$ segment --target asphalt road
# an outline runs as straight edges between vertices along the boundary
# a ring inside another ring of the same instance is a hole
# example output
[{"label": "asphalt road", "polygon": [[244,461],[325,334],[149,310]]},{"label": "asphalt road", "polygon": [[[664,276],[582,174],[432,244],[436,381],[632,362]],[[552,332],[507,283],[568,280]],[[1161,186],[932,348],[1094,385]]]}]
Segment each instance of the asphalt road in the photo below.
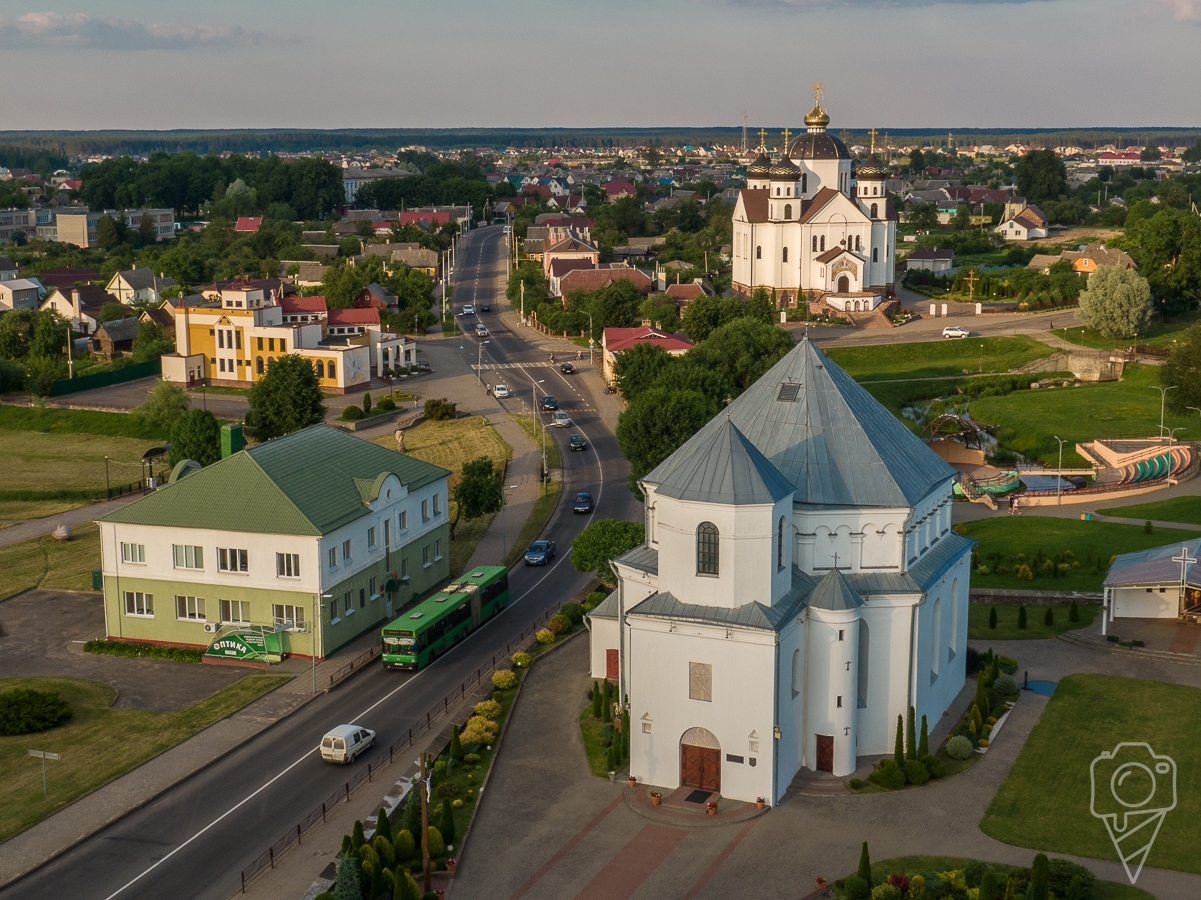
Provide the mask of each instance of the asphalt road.
[{"label": "asphalt road", "polygon": [[[542,612],[565,601],[584,587],[589,577],[573,570],[568,553],[572,538],[595,517],[634,517],[638,509],[626,486],[625,468],[612,433],[600,422],[585,384],[562,376],[565,407],[590,444],[587,453],[562,452],[566,499],[576,490],[591,490],[597,504],[592,516],[573,514],[570,502],[561,503],[545,534],[557,542],[560,552],[548,567],[513,569],[510,580],[512,598],[510,608],[424,671],[404,674],[372,666],[177,787],[0,892],[0,899],[36,897],[112,898],[152,897],[226,899],[239,887],[239,871],[342,784],[350,772],[381,754],[375,749],[347,769],[322,763],[315,750],[321,737],[331,726],[353,721],[378,731],[377,746],[386,748],[437,703],[501,649]],[[472,232],[461,247],[456,303],[489,301],[496,311],[495,278],[506,266],[500,227]],[[542,353],[499,327],[484,348],[494,364],[542,361]],[[464,364],[472,350],[480,351],[469,336],[464,342]],[[500,323],[495,313],[480,318],[486,324]],[[555,439],[565,442],[565,428],[554,432]]]}]

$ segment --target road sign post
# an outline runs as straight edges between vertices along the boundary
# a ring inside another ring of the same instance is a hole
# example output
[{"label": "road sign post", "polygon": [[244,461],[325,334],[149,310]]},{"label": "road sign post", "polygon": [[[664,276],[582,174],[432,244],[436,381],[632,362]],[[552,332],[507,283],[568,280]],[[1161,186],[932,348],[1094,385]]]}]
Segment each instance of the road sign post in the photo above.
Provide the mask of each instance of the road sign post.
[{"label": "road sign post", "polygon": [[60,760],[62,755],[45,751],[29,750],[28,753],[31,757],[41,758],[42,762],[44,796],[48,796],[46,760]]}]

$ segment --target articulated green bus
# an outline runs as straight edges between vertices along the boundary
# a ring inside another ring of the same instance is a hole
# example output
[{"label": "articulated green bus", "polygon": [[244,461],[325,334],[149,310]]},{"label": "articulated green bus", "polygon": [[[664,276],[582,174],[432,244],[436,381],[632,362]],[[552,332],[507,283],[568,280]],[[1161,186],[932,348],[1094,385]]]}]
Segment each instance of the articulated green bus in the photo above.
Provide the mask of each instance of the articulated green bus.
[{"label": "articulated green bus", "polygon": [[508,569],[500,566],[485,566],[475,568],[440,591],[406,611],[382,629],[383,648],[382,661],[389,668],[419,669],[424,667],[506,607],[509,601]]}]

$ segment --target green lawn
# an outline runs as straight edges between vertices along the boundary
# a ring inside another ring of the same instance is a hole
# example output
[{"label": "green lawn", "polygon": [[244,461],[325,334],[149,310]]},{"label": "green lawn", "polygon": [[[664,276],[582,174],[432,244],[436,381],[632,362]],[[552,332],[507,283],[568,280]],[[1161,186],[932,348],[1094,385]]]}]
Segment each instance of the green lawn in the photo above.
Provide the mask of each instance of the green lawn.
[{"label": "green lawn", "polygon": [[1123,349],[1135,345],[1146,345],[1170,347],[1174,340],[1179,339],[1187,329],[1197,321],[1197,314],[1193,313],[1165,322],[1151,324],[1144,334],[1132,339],[1117,339],[1109,338],[1090,328],[1084,327],[1060,328],[1053,331],[1055,335],[1075,344],[1094,349]]},{"label": "green lawn", "polygon": [[[1146,862],[1148,866],[1201,873],[1201,854],[1197,850],[1193,826],[1201,814],[1201,689],[1157,682],[1079,673],[1062,679],[979,825],[984,833],[1005,843],[1054,852],[1116,861],[1117,855],[1103,822],[1090,814],[1092,760],[1123,742],[1147,742],[1156,754],[1169,756],[1176,762],[1176,808],[1169,812]],[[1098,790],[1108,790],[1108,768],[1098,783]],[[1109,807],[1118,807],[1113,798],[1105,794]]]},{"label": "green lawn", "polygon": [[20,501],[75,500],[80,503],[106,496],[106,457],[108,457],[108,480],[114,486],[137,481],[143,475],[142,455],[161,441],[132,437],[0,429],[0,457],[5,461],[0,471],[0,499]]},{"label": "green lawn", "polygon": [[[1070,606],[1027,605],[1027,628],[1018,628],[1019,607],[1015,605],[978,603],[974,602],[969,605],[969,639],[985,641],[992,640],[1026,640],[1055,637],[1065,632],[1086,627],[1091,624],[1101,608],[1097,605],[1078,605],[1078,622],[1069,622]],[[1054,621],[1050,627],[1043,623],[1047,608],[1052,608]],[[997,625],[995,629],[989,627],[990,612],[993,608],[997,611]]]},{"label": "green lawn", "polygon": [[68,542],[58,542],[48,535],[11,545],[0,547],[0,570],[5,574],[0,584],[0,600],[35,587],[40,587],[87,591],[92,589],[90,571],[100,567],[100,543],[98,526],[92,523],[73,527],[73,539]]},{"label": "green lawn", "polygon": [[[1002,445],[1051,466],[1057,463],[1058,445],[1053,436],[1064,438],[1063,462],[1065,466],[1083,466],[1085,461],[1075,453],[1075,443],[1091,441],[1104,435],[1157,436],[1160,417],[1160,393],[1152,387],[1158,383],[1156,367],[1134,364],[1126,367],[1123,381],[1061,388],[1019,391],[1002,397],[981,397],[970,404],[970,413],[974,421],[998,425],[997,437]],[[1167,414],[1164,421],[1168,428],[1185,427],[1175,435],[1181,440],[1201,439],[1201,426],[1197,417]]]},{"label": "green lawn", "polygon": [[1118,517],[1193,524],[1201,526],[1201,497],[1177,497],[1166,500],[1098,510],[1101,514]]},{"label": "green lawn", "polygon": [[[1195,539],[1197,532],[1163,529],[1156,529],[1149,535],[1139,526],[1114,523],[1024,515],[1000,517],[964,523],[962,531],[980,542],[976,548],[978,566],[990,568],[989,574],[972,573],[972,587],[1100,592],[1111,559],[1114,555]],[[1031,582],[1016,578],[1016,567],[1025,564],[1034,569],[1039,550],[1045,556],[1061,560],[1064,551],[1071,551],[1074,556],[1066,558],[1070,572],[1057,578],[1039,571]],[[1008,568],[1008,572],[998,572],[998,568]],[[1078,561],[1080,569],[1070,568]]]},{"label": "green lawn", "polygon": [[983,338],[974,338],[915,343],[901,343],[856,347],[835,347],[827,350],[828,355],[853,377],[861,381],[868,381],[901,378],[929,378],[969,374],[1005,372],[1053,354],[1052,348],[1025,335]]},{"label": "green lawn", "polygon": [[[180,712],[170,713],[112,708],[118,692],[111,685],[76,678],[25,678],[0,680],[0,692],[16,689],[52,690],[71,705],[73,716],[66,724],[42,733],[0,737],[0,767],[6,774],[0,782],[0,841],[24,830],[47,815],[176,744],[288,680],[287,676],[251,675]],[[43,798],[41,762],[27,756],[30,747],[61,754],[61,760],[47,762],[49,795]]]},{"label": "green lawn", "polygon": [[536,446],[541,450],[543,443],[543,432],[545,431],[545,445],[548,467],[552,469],[561,467],[562,463],[559,447],[548,428],[537,420],[527,416],[515,415],[511,417],[515,423],[524,430]]},{"label": "green lawn", "polygon": [[0,407],[0,430],[13,430],[65,434],[88,434],[131,438],[160,443],[168,438],[169,434],[139,415],[86,410],[70,410],[51,408],[23,407],[4,405]]},{"label": "green lawn", "polygon": [[604,744],[599,730],[607,724],[592,716],[590,703],[581,713],[579,719],[579,725],[587,762],[591,772],[595,777],[608,778],[607,748]]},{"label": "green lawn", "polygon": [[[882,860],[872,864],[873,885],[881,883],[892,873],[904,874],[909,876],[923,872],[937,872],[961,871],[974,860],[964,858],[937,856],[908,856]],[[1131,886],[1119,883],[1099,880],[1094,883],[1092,900],[1154,900],[1153,895]],[[994,871],[1007,876],[1017,868],[998,863],[989,865]]]}]

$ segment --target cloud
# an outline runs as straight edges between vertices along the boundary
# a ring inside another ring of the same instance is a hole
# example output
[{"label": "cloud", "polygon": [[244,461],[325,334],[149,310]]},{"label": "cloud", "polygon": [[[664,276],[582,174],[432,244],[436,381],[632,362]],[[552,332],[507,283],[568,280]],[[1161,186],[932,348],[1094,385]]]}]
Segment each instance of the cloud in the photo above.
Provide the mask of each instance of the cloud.
[{"label": "cloud", "polygon": [[[923,5],[1010,5],[1051,2],[1056,0],[718,0],[728,5],[736,6],[787,9],[809,9],[821,7],[888,6],[897,7]],[[1201,7],[1201,0],[1166,0],[1179,5]]]},{"label": "cloud", "polygon": [[0,16],[0,47],[11,49],[90,49],[128,51],[149,50],[181,50],[204,47],[245,46],[258,44],[264,39],[261,34],[231,25],[149,24],[120,19],[100,19],[79,13],[68,14],[45,11],[29,13],[14,17]]},{"label": "cloud", "polygon": [[1161,5],[1166,5],[1171,11],[1175,19],[1182,21],[1201,22],[1201,0],[1159,0]]}]

